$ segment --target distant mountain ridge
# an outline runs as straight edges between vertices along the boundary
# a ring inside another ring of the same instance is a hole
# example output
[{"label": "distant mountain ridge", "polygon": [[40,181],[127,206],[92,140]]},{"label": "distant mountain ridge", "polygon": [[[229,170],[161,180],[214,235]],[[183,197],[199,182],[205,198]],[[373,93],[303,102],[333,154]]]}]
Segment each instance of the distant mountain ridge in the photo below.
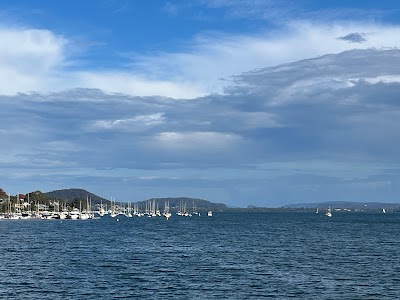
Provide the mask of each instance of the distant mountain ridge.
[{"label": "distant mountain ridge", "polygon": [[322,209],[325,209],[329,207],[334,208],[358,209],[377,209],[384,208],[393,209],[400,208],[400,203],[394,203],[372,202],[357,202],[337,201],[326,201],[328,202],[312,203],[301,203],[293,204],[282,206],[282,208],[314,208],[318,207]]}]

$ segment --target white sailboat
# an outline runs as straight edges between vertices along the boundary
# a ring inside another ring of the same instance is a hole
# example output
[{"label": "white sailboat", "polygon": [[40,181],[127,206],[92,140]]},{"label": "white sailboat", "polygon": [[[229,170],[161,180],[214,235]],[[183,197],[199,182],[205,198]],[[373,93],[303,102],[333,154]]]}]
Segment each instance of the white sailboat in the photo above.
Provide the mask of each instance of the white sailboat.
[{"label": "white sailboat", "polygon": [[125,212],[125,216],[129,218],[133,217],[132,216],[132,212],[131,203],[131,202],[128,203],[128,207],[126,211]]},{"label": "white sailboat", "polygon": [[329,206],[328,208],[325,215],[328,217],[332,217],[332,214],[331,209]]},{"label": "white sailboat", "polygon": [[208,217],[212,217],[213,215],[212,211],[208,211],[207,214]]},{"label": "white sailboat", "polygon": [[316,209],[316,212],[318,215],[319,211],[318,206]]},{"label": "white sailboat", "polygon": [[82,210],[82,205],[80,202],[80,214],[79,219],[81,220],[85,220],[90,219],[90,213],[88,196],[87,195],[86,204],[86,209],[84,210]]},{"label": "white sailboat", "polygon": [[197,211],[195,202],[193,199],[193,206],[192,215],[199,215],[199,213]]},{"label": "white sailboat", "polygon": [[115,198],[111,197],[111,209],[110,216],[114,218],[115,217],[118,215],[116,208],[116,203]]},{"label": "white sailboat", "polygon": [[101,217],[102,217],[106,214],[108,214],[107,208],[105,209],[103,205],[102,201],[101,199],[99,210],[98,208],[97,214]]},{"label": "white sailboat", "polygon": [[169,205],[169,201],[165,201],[165,206],[163,216],[168,220],[171,216]]},{"label": "white sailboat", "polygon": [[384,209],[383,207],[382,211],[385,215],[386,212],[385,207]]}]

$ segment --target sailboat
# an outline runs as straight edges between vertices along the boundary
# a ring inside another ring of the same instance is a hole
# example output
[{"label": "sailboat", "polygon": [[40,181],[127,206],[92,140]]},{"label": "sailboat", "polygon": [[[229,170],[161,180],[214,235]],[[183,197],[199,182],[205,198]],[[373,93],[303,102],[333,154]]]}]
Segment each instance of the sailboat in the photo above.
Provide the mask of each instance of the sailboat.
[{"label": "sailboat", "polygon": [[86,202],[86,209],[82,211],[80,208],[80,218],[78,219],[83,220],[87,220],[92,218],[90,210],[89,199],[87,195]]},{"label": "sailboat", "polygon": [[319,211],[318,206],[316,209],[316,212],[318,215]]},{"label": "sailboat", "polygon": [[110,216],[114,218],[114,216],[115,218],[118,214],[116,210],[116,203],[115,198],[111,197],[111,209]]},{"label": "sailboat", "polygon": [[327,210],[325,215],[328,217],[332,217],[331,209],[330,206]]},{"label": "sailboat", "polygon": [[169,205],[169,201],[165,201],[165,205],[164,212],[163,214],[166,219],[168,220],[171,216]]},{"label": "sailboat", "polygon": [[101,199],[99,210],[98,208],[97,214],[101,217],[102,217],[106,214],[108,213],[104,208],[103,203],[102,205],[102,201]]},{"label": "sailboat", "polygon": [[386,211],[383,207],[382,211],[385,215]]},{"label": "sailboat", "polygon": [[131,214],[132,208],[131,209],[131,204],[129,201],[128,206],[127,212],[126,210],[125,212],[125,216],[129,218],[133,217],[132,216],[132,212]]},{"label": "sailboat", "polygon": [[199,215],[199,213],[197,211],[195,202],[193,199],[193,206],[192,215]]}]

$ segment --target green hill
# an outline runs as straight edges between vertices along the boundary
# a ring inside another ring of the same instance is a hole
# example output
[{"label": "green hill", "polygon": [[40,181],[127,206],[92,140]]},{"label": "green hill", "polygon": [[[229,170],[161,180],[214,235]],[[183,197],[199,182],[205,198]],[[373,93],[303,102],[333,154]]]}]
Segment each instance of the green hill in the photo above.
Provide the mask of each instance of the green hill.
[{"label": "green hill", "polygon": [[105,204],[110,202],[110,201],[94,194],[89,192],[88,191],[83,189],[72,188],[70,189],[65,189],[57,190],[45,193],[46,197],[53,199],[62,200],[66,201],[65,200],[69,203],[79,201],[86,201],[87,197],[91,198],[92,202],[93,205],[98,204],[102,202]]}]

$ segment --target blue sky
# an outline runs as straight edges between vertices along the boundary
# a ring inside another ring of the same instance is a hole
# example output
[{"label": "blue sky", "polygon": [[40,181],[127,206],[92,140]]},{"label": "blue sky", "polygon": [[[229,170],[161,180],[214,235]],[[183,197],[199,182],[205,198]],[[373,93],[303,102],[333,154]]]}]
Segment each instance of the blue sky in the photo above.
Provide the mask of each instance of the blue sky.
[{"label": "blue sky", "polygon": [[120,201],[135,201],[153,197],[188,196],[223,202],[233,206],[278,206],[299,202],[318,202],[333,200],[398,202],[400,193],[400,169],[398,132],[400,128],[400,111],[398,97],[400,89],[400,8],[396,1],[224,1],[121,1],[1,1],[0,6],[0,136],[3,146],[0,150],[0,187],[13,194],[37,190],[47,191],[71,187],[84,188],[105,198],[115,197]]}]

